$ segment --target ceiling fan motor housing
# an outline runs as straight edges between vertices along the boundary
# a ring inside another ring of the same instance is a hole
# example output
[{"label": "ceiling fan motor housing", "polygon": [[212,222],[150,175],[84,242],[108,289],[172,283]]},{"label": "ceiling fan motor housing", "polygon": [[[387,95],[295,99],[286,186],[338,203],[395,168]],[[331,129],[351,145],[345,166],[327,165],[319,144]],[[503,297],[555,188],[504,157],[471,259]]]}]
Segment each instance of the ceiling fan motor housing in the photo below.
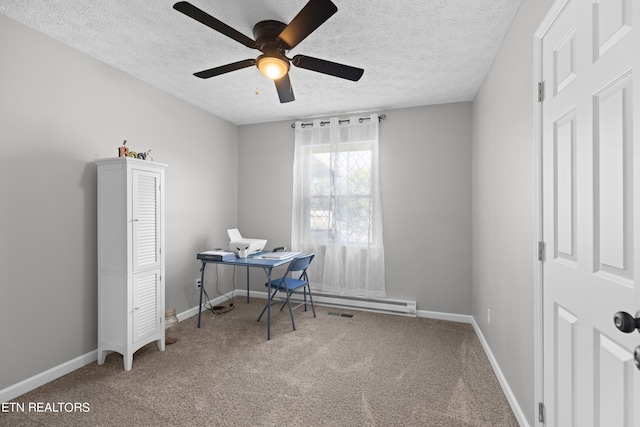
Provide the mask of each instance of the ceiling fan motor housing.
[{"label": "ceiling fan motor housing", "polygon": [[268,55],[275,54],[284,56],[286,46],[278,40],[278,35],[286,28],[286,24],[273,20],[260,21],[254,26],[253,31],[254,38],[258,49],[264,54]]}]

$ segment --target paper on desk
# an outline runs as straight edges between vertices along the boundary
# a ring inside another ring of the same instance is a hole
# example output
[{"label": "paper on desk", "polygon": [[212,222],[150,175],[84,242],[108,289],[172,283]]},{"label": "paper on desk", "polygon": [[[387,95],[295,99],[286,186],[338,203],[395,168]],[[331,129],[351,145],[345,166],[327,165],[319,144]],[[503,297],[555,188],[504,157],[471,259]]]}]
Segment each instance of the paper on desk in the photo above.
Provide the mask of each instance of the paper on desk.
[{"label": "paper on desk", "polygon": [[281,251],[277,252],[271,252],[262,254],[256,257],[256,258],[263,259],[273,259],[278,260],[290,258],[298,255],[302,252],[284,252]]}]

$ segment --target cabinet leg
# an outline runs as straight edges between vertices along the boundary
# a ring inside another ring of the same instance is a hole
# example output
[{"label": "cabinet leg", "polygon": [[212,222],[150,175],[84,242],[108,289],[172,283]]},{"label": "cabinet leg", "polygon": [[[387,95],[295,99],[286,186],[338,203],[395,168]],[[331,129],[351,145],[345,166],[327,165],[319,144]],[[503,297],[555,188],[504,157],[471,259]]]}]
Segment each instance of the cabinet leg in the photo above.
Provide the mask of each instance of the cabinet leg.
[{"label": "cabinet leg", "polygon": [[132,367],[133,358],[133,354],[123,355],[124,363],[125,372],[126,371],[130,371]]},{"label": "cabinet leg", "polygon": [[165,351],[165,340],[163,339],[159,339],[158,341],[157,339],[157,344],[160,351]]},{"label": "cabinet leg", "polygon": [[111,351],[98,351],[98,358],[97,362],[99,366],[100,365],[104,364],[106,357],[110,352]]}]

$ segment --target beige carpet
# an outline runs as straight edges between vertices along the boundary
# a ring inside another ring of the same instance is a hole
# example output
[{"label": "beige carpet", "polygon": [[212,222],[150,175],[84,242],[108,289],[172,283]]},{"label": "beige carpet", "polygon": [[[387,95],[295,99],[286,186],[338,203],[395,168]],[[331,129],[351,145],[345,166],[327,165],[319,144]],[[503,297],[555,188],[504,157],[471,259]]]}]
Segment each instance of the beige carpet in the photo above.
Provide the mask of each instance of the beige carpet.
[{"label": "beige carpet", "polygon": [[[387,426],[518,426],[473,328],[467,324],[322,307],[316,307],[317,318],[301,309],[294,311],[298,331],[292,331],[288,312],[274,310],[271,341],[266,340],[266,319],[255,322],[265,300],[255,299],[248,305],[243,298],[236,298],[234,310],[219,316],[205,311],[201,329],[195,327],[197,316],[179,323],[179,341],[159,353],[156,343],[145,346],[134,355],[133,370],[125,372],[120,354],[110,354],[104,365],[90,364],[14,400],[13,405],[24,405],[24,410],[0,414],[0,425],[5,426]],[[353,313],[353,318],[333,316],[329,312]],[[79,410],[70,410],[75,403]]]}]

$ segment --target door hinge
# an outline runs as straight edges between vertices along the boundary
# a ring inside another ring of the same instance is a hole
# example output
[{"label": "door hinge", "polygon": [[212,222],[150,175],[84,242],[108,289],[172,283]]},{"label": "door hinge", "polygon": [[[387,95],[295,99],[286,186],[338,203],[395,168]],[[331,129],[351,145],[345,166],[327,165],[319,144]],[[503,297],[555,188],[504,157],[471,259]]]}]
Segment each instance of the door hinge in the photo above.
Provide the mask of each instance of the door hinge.
[{"label": "door hinge", "polygon": [[544,404],[543,402],[539,402],[538,411],[538,418],[539,422],[544,423],[545,421],[545,409]]},{"label": "door hinge", "polygon": [[544,99],[544,82],[540,81],[542,82],[538,82],[538,102],[542,102]]},{"label": "door hinge", "polygon": [[544,261],[545,259],[545,243],[541,241],[539,241],[538,244],[538,260],[540,261]]}]

